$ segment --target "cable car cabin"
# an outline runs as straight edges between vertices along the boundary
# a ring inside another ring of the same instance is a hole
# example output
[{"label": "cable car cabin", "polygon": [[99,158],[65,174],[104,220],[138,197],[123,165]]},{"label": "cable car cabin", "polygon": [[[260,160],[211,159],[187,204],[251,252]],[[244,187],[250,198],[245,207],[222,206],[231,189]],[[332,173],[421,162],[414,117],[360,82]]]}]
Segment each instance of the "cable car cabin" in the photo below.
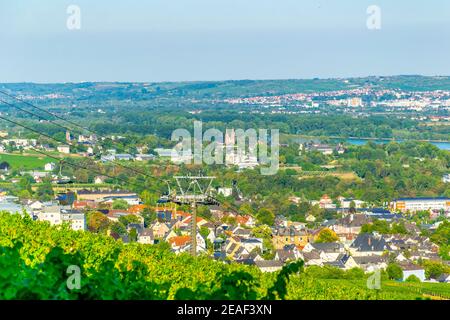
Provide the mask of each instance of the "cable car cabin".
[{"label": "cable car cabin", "polygon": [[224,252],[214,252],[213,257],[216,260],[225,260],[226,258],[226,253]]},{"label": "cable car cabin", "polygon": [[224,243],[225,241],[221,238],[216,238],[213,243],[214,251],[215,253],[220,252],[224,251],[223,250]]},{"label": "cable car cabin", "polygon": [[169,201],[169,197],[167,196],[163,196],[159,198],[157,202],[158,203],[168,203]]}]

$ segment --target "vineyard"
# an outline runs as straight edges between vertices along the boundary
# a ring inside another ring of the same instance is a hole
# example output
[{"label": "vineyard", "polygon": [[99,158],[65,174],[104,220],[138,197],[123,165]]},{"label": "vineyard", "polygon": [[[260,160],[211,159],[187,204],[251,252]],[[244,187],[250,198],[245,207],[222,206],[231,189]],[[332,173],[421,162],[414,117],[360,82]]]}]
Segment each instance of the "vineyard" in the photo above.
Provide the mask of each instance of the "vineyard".
[{"label": "vineyard", "polygon": [[[0,299],[201,299],[297,299],[321,300],[338,299],[348,300],[361,299],[429,299],[450,297],[450,284],[409,284],[386,281],[382,281],[381,290],[369,290],[366,286],[366,276],[358,272],[342,272],[342,279],[323,279],[305,271],[302,261],[288,265],[277,273],[262,273],[255,267],[214,261],[205,256],[194,258],[186,254],[176,255],[164,246],[156,245],[124,244],[104,235],[73,231],[66,227],[52,227],[46,223],[33,221],[29,218],[0,212]],[[70,266],[78,266],[81,271],[79,288],[69,289],[67,283],[69,276],[67,271]]]}]

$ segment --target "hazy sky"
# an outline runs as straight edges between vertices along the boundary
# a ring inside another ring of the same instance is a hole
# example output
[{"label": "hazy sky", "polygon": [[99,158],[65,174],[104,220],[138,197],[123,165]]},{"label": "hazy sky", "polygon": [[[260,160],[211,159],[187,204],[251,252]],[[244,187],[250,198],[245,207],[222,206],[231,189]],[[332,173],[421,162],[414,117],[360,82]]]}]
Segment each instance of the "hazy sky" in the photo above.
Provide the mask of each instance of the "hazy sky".
[{"label": "hazy sky", "polygon": [[[259,79],[334,77],[405,74],[450,75],[450,0],[199,0],[0,0],[0,82],[163,81],[196,80]],[[67,7],[73,4],[81,8],[81,30],[71,31],[66,27]],[[366,27],[367,7],[375,4],[381,8],[381,30],[370,30]]]}]

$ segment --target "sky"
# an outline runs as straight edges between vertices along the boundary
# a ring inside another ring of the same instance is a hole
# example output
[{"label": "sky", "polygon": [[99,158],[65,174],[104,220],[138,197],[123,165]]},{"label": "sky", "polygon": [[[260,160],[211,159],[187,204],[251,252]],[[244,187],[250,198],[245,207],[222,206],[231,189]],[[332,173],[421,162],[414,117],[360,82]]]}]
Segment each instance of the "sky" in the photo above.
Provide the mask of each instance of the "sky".
[{"label": "sky", "polygon": [[[450,0],[199,0],[0,0],[0,82],[37,82],[41,83],[103,81],[148,82],[247,79],[282,79],[356,77],[374,75],[420,74],[425,75],[450,75]],[[367,9],[371,4],[380,7],[381,28],[373,31],[367,27]],[[80,30],[67,29],[67,9],[71,4],[80,8]]]}]

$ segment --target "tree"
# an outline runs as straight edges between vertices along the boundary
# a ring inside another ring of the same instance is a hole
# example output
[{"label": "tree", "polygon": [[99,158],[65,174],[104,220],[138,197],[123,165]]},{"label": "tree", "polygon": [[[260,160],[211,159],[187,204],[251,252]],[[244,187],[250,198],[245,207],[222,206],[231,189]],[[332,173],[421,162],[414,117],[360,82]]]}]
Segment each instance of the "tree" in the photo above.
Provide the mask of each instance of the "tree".
[{"label": "tree", "polygon": [[443,221],[439,226],[430,238],[430,240],[439,245],[450,245],[450,222],[448,221]]},{"label": "tree", "polygon": [[204,227],[200,227],[200,228],[199,232],[202,237],[206,240],[209,234],[210,234],[210,230],[208,228]]},{"label": "tree", "polygon": [[352,213],[356,213],[356,205],[355,201],[352,200],[350,203],[350,210],[348,210]]},{"label": "tree", "polygon": [[266,208],[262,208],[258,211],[257,216],[257,221],[258,219],[259,223],[264,224],[271,226],[274,224],[275,220],[275,214],[270,210]]},{"label": "tree", "polygon": [[131,228],[131,229],[129,233],[129,238],[130,242],[137,242],[138,236],[137,230],[135,228]]},{"label": "tree", "polygon": [[403,277],[403,272],[401,268],[398,264],[394,263],[390,263],[386,269],[389,279],[394,280],[401,280]]},{"label": "tree", "polygon": [[315,242],[320,243],[326,243],[335,242],[339,240],[339,239],[335,232],[328,228],[323,228],[319,233],[315,241]]},{"label": "tree", "polygon": [[125,235],[127,233],[126,226],[120,222],[114,222],[111,224],[110,231],[120,236],[123,235]]},{"label": "tree", "polygon": [[141,198],[145,204],[149,206],[153,206],[157,204],[158,198],[158,196],[151,192],[147,190],[144,190],[141,194]]},{"label": "tree", "polygon": [[157,216],[155,210],[147,206],[148,207],[145,207],[141,215],[143,215],[142,216],[144,220],[144,227],[146,228],[150,226],[156,219]]},{"label": "tree", "polygon": [[32,193],[32,189],[31,184],[34,183],[34,178],[27,174],[22,177],[21,178],[18,185],[19,189],[22,190],[29,191],[27,192]]},{"label": "tree", "polygon": [[30,199],[32,198],[32,194],[27,190],[21,190],[18,194],[18,196],[21,200],[26,199]]},{"label": "tree", "polygon": [[212,216],[210,209],[206,206],[200,205],[202,206],[198,206],[197,211],[198,216],[203,218],[209,221]]},{"label": "tree", "polygon": [[128,202],[122,199],[114,199],[112,205],[112,209],[125,210],[127,210],[129,207]]},{"label": "tree", "polygon": [[425,274],[426,278],[431,279],[436,279],[444,273],[450,273],[450,267],[447,266],[439,262],[435,261],[424,261],[423,265],[425,269]]},{"label": "tree", "polygon": [[40,201],[49,201],[53,199],[54,193],[50,179],[45,179],[42,184],[39,185],[37,189],[36,193]]},{"label": "tree", "polygon": [[254,211],[250,203],[246,202],[239,207],[240,214],[241,213],[247,215],[253,215],[254,213]]},{"label": "tree", "polygon": [[252,236],[259,238],[266,238],[270,239],[272,234],[271,228],[266,225],[262,225],[260,226],[255,227],[250,231],[252,232]]},{"label": "tree", "polygon": [[88,223],[87,221],[88,230],[95,233],[100,233],[105,232],[108,228],[110,223],[108,218],[103,214],[100,212],[95,211],[89,214],[88,215]]},{"label": "tree", "polygon": [[118,220],[125,226],[127,227],[130,224],[137,224],[141,223],[141,220],[138,216],[134,215],[129,214],[131,215],[121,216],[120,216]]},{"label": "tree", "polygon": [[396,234],[407,234],[408,232],[403,222],[399,222],[401,223],[395,223],[393,224],[391,229],[391,233]]}]

